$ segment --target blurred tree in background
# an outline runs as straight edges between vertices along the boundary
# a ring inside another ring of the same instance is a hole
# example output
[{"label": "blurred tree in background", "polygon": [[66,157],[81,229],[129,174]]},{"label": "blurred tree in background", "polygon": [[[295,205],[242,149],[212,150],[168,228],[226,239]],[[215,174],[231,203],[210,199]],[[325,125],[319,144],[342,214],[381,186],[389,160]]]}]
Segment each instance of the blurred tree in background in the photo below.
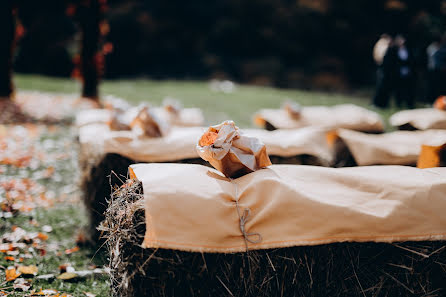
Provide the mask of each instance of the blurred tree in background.
[{"label": "blurred tree in background", "polygon": [[[110,31],[103,49],[107,54],[105,58],[105,77],[114,78],[145,75],[155,78],[227,78],[242,82],[275,86],[327,89],[345,89],[372,83],[376,75],[371,53],[374,44],[382,33],[403,34],[407,37],[409,45],[415,51],[420,69],[425,69],[425,50],[428,44],[445,31],[446,1],[442,0],[263,0],[190,0],[108,0],[109,8],[106,13]],[[20,19],[26,32],[20,41],[14,68],[20,72],[66,76],[72,73],[75,48],[81,27],[66,16],[66,1],[43,0],[39,1],[24,1],[20,10]]]}]

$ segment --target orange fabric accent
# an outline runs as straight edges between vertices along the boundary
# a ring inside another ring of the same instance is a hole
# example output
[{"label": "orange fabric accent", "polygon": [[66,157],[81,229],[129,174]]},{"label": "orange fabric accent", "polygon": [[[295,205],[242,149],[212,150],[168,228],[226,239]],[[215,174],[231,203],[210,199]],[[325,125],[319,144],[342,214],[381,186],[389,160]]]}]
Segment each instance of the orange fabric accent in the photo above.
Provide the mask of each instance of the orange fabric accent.
[{"label": "orange fabric accent", "polygon": [[[263,249],[353,241],[391,242],[405,240],[446,240],[446,220],[444,213],[446,206],[446,168],[420,169],[402,166],[377,166],[346,168],[329,168],[310,166],[273,165],[233,180],[227,179],[215,170],[204,166],[187,164],[137,164],[130,166],[143,185],[147,228],[143,245],[149,248],[161,248],[200,252],[241,252],[250,249]],[[236,201],[242,211],[249,208],[250,216],[244,226],[247,234],[258,233],[264,238],[260,243],[246,242],[240,228],[240,218],[237,213]]]},{"label": "orange fabric accent", "polygon": [[440,153],[445,150],[446,150],[446,144],[439,146],[426,145],[422,145],[420,154],[417,165],[418,168],[429,168],[441,166],[441,164]]},{"label": "orange fabric accent", "polygon": [[336,130],[332,130],[326,133],[326,140],[329,146],[333,148],[334,147],[336,142],[339,138],[339,136]]}]

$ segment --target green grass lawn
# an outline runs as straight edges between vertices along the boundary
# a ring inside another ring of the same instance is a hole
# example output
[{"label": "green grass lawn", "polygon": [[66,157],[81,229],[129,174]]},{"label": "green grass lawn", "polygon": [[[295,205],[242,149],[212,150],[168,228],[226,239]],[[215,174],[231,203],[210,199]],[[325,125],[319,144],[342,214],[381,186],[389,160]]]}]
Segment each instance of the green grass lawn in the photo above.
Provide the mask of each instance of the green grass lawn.
[{"label": "green grass lawn", "polygon": [[[216,124],[224,120],[233,119],[240,127],[251,127],[253,113],[261,108],[278,108],[284,99],[291,99],[303,105],[334,105],[344,103],[352,103],[378,111],[386,120],[396,109],[377,110],[370,107],[370,95],[356,95],[272,88],[241,85],[237,85],[235,91],[231,93],[215,92],[209,86],[209,82],[189,81],[157,81],[145,79],[134,79],[130,80],[110,80],[102,82],[100,90],[101,95],[114,95],[125,99],[133,103],[150,102],[155,105],[160,103],[164,97],[169,96],[181,100],[186,107],[199,107],[203,109],[208,124]],[[36,90],[52,92],[79,93],[81,83],[66,79],[58,79],[32,75],[15,75],[15,82],[18,89],[27,90]]]},{"label": "green grass lawn", "polygon": [[[186,107],[199,107],[203,109],[208,124],[216,124],[231,118],[241,127],[251,127],[253,113],[261,108],[278,108],[283,100],[288,99],[294,100],[303,105],[333,105],[343,103],[352,103],[369,108],[370,96],[329,93],[237,85],[235,91],[230,93],[216,92],[211,89],[208,82],[185,81],[156,81],[145,79],[106,81],[101,84],[101,95],[112,95],[123,98],[135,104],[146,101],[157,105],[167,96],[181,100]],[[41,226],[50,225],[54,229],[49,235],[47,245],[56,244],[58,248],[43,255],[34,254],[32,258],[27,258],[22,264],[39,266],[39,274],[59,274],[59,264],[70,263],[78,270],[86,270],[93,264],[103,266],[107,262],[105,252],[83,247],[80,251],[67,256],[63,251],[76,246],[76,237],[82,226],[86,224],[86,217],[80,201],[78,189],[73,192],[77,199],[60,202],[50,208],[38,207],[29,213],[19,213],[11,218],[0,218],[0,232],[10,232],[14,226],[19,226],[29,232],[40,232]],[[77,156],[77,148],[74,141],[75,135],[74,129],[67,126],[60,126],[56,132],[49,132],[36,141],[36,147],[41,146],[49,138],[59,141],[63,140],[68,142],[71,156],[67,159],[55,161],[53,165],[60,175],[59,179],[36,179],[37,182],[49,188],[59,195],[65,190],[65,186],[70,185],[76,187],[78,179]],[[74,282],[58,280],[50,281],[34,279],[32,289],[37,290],[50,288],[76,296],[87,296],[86,291],[97,296],[109,296],[109,279],[105,276],[88,277]],[[17,90],[31,90],[60,93],[79,93],[80,84],[72,80],[51,78],[33,75],[16,75],[14,79]],[[4,290],[12,293],[7,296],[29,296],[29,292],[12,291],[11,282],[6,282],[2,271],[12,264],[0,252],[0,292]],[[5,178],[18,178],[25,177],[34,178],[34,174],[43,168],[21,170],[0,163],[0,170]],[[395,109],[377,110],[386,119]],[[56,150],[65,150],[57,145]],[[44,168],[49,164],[42,164]]]}]

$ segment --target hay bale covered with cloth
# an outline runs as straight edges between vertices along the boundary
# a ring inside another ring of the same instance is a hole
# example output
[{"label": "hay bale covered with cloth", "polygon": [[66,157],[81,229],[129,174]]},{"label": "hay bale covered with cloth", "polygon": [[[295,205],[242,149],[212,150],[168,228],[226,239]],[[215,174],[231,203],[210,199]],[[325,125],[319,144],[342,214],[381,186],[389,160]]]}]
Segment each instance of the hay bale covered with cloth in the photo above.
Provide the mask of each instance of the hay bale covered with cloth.
[{"label": "hay bale covered with cloth", "polygon": [[137,164],[131,166],[131,179],[112,194],[104,223],[101,227],[105,232],[110,256],[111,280],[113,296],[426,296],[444,293],[446,285],[445,258],[446,221],[445,216],[446,168],[419,169],[401,166],[378,166],[347,168],[329,168],[309,166],[273,165],[233,179],[209,167],[186,164]]},{"label": "hay bale covered with cloth", "polygon": [[254,116],[254,123],[258,126],[268,130],[283,129],[292,129],[310,126],[315,126],[322,127],[333,130],[341,128],[371,133],[380,133],[384,131],[384,124],[379,114],[370,110],[351,104],[345,104],[328,107],[326,106],[311,106],[301,107],[301,109],[293,108],[293,105],[286,104],[280,109],[263,109],[257,112]]},{"label": "hay bale covered with cloth", "polygon": [[435,108],[425,108],[419,109],[405,110],[397,112],[390,117],[389,121],[392,126],[397,128],[400,130],[417,130],[440,129],[446,129],[446,111]]},{"label": "hay bale covered with cloth", "polygon": [[[327,140],[335,151],[335,159],[334,164],[340,167],[349,166],[388,165],[403,165],[416,166],[421,153],[423,146],[443,146],[446,142],[446,130],[407,131],[398,131],[380,134],[371,134],[343,129],[339,129],[328,133]],[[437,165],[429,167],[441,166],[442,162],[437,161]],[[439,149],[436,155],[442,155]]]},{"label": "hay bale covered with cloth", "polygon": [[[164,137],[140,137],[132,131],[111,131],[107,124],[90,124],[79,127],[81,182],[81,187],[84,201],[90,217],[89,232],[93,241],[97,241],[99,234],[95,229],[102,220],[106,205],[106,198],[110,197],[113,185],[121,185],[125,179],[129,165],[139,162],[168,162],[200,164],[206,165],[208,163],[199,157],[195,147],[205,128],[199,127],[173,127]],[[317,127],[308,127],[308,128],[285,131],[267,131],[256,129],[246,129],[243,133],[257,137],[262,140],[265,144],[273,164],[306,164],[328,166],[332,163],[333,153],[325,141],[325,130]]]}]

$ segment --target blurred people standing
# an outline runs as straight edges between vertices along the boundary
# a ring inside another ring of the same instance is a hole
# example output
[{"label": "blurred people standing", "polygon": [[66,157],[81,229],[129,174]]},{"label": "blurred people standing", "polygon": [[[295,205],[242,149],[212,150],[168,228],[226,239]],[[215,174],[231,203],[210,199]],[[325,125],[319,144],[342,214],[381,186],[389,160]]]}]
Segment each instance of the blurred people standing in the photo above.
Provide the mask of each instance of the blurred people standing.
[{"label": "blurred people standing", "polygon": [[384,58],[386,55],[393,42],[391,36],[387,34],[382,34],[380,38],[375,45],[373,49],[373,57],[375,62],[377,66],[376,89],[376,93],[373,99],[373,104],[378,107],[386,107],[388,103],[393,82],[392,81],[392,74],[388,72],[389,68],[384,66]]},{"label": "blurred people standing", "polygon": [[439,50],[441,44],[440,44],[439,40],[435,40],[426,48],[427,64],[427,83],[426,98],[428,102],[432,102],[437,98],[436,93],[435,89],[436,89],[437,82],[435,81],[437,77],[436,74],[436,70],[434,58],[434,54]]},{"label": "blurred people standing", "polygon": [[397,74],[396,72],[397,79],[395,91],[396,103],[398,107],[403,107],[404,104],[409,108],[414,108],[415,104],[416,81],[415,64],[415,59],[412,52],[409,49],[406,44],[406,41],[404,37],[399,34],[395,39],[396,58]]},{"label": "blurred people standing", "polygon": [[438,48],[432,55],[432,72],[430,77],[429,86],[429,100],[432,102],[436,100],[439,96],[446,95],[446,35],[445,33]]}]

